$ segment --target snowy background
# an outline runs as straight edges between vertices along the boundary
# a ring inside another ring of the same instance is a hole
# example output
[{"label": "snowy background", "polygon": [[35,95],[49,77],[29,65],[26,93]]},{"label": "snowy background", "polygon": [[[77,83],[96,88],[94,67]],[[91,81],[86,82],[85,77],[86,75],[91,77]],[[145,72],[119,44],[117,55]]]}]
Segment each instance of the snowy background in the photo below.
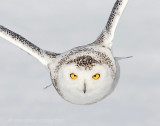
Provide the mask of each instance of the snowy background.
[{"label": "snowy background", "polygon": [[[43,88],[51,83],[48,69],[37,60],[8,42],[0,38],[0,126],[36,126],[34,125],[42,126],[93,126],[159,126],[160,124],[160,36],[159,38],[160,30],[160,1],[156,0],[129,0],[129,2],[122,17],[117,28],[114,41],[114,56],[135,56],[131,59],[120,61],[121,69],[121,77],[118,85],[116,89],[109,97],[98,103],[93,105],[85,106],[74,105],[65,101],[58,95],[53,87],[51,87],[45,90]],[[55,52],[63,52],[76,46],[83,45],[94,41],[100,33],[106,23],[111,10],[116,0],[42,0],[0,0],[0,24],[20,34],[41,48]]]}]

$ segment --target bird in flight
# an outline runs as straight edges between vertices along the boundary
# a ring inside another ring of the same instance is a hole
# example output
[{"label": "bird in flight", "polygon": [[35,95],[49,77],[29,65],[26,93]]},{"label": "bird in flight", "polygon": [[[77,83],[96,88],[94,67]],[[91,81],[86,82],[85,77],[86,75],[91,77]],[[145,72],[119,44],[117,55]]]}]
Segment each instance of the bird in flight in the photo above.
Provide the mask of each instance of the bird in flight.
[{"label": "bird in flight", "polygon": [[95,41],[89,44],[82,46],[76,47],[70,50],[63,53],[56,53],[44,50],[38,47],[20,35],[0,25],[0,36],[5,39],[14,44],[31,55],[36,58],[44,65],[49,68],[52,83],[59,95],[64,99],[74,104],[84,105],[91,104],[95,103],[103,99],[111,93],[112,93],[116,86],[118,82],[120,74],[120,68],[118,62],[121,58],[112,56],[112,41],[114,37],[115,30],[125,6],[127,5],[128,0],[117,0],[115,3],[110,15],[108,21],[106,25],[98,37]]}]

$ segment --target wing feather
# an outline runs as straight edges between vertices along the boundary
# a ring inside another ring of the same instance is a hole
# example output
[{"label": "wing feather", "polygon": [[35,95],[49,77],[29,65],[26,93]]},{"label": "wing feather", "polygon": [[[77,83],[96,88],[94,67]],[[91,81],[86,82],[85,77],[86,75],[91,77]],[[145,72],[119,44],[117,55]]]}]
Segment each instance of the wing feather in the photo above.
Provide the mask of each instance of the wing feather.
[{"label": "wing feather", "polygon": [[104,29],[98,38],[97,37],[96,43],[100,44],[101,43],[107,45],[110,49],[112,46],[112,41],[114,37],[115,30],[121,16],[125,7],[126,7],[128,0],[117,0],[116,3],[115,3],[110,15],[110,16],[106,25]]},{"label": "wing feather", "polygon": [[17,46],[31,55],[38,59],[42,64],[47,65],[51,60],[51,59],[55,58],[56,54],[57,55],[56,53],[52,53],[52,56],[50,52],[49,54],[48,51],[43,50],[32,43],[30,42],[26,39],[20,35],[0,25],[0,37],[1,37],[16,45]]}]

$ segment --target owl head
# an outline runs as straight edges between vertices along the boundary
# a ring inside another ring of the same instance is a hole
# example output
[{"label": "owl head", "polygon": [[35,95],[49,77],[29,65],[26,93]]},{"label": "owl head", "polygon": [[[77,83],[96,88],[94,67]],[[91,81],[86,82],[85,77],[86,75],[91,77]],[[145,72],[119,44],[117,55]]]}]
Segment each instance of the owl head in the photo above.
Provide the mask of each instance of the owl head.
[{"label": "owl head", "polygon": [[50,69],[52,82],[55,88],[60,95],[61,96],[66,100],[72,103],[77,104],[91,104],[101,100],[111,93],[115,87],[114,81],[115,77],[115,65],[113,57],[111,55],[107,55],[104,53],[100,51],[96,51],[92,49],[86,48],[81,49],[79,48],[74,50],[72,50],[63,54],[58,57],[57,58],[53,65],[51,64],[49,68]]}]

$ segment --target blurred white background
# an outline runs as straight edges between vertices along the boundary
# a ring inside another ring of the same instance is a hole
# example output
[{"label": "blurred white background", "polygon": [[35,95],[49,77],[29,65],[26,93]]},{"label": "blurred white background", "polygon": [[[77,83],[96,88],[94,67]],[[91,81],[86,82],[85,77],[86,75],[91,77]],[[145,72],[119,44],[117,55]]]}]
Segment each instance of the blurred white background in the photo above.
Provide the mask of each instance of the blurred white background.
[{"label": "blurred white background", "polygon": [[[7,126],[36,126],[49,126],[53,125],[62,126],[115,126],[160,126],[160,71],[160,39],[159,35],[160,31],[160,1],[156,0],[130,0],[121,18],[116,31],[113,50],[115,56],[135,56],[131,59],[120,61],[121,69],[121,77],[118,85],[115,91],[108,97],[102,101],[94,105],[84,106],[74,105],[65,101],[58,95],[53,87],[51,87],[46,90],[42,89],[51,83],[48,69],[35,59],[8,42],[0,38],[0,125]],[[87,44],[94,41],[100,33],[106,23],[112,8],[116,0],[62,0],[0,0],[0,24],[20,34],[41,48],[55,52],[63,52],[76,46]]]}]

